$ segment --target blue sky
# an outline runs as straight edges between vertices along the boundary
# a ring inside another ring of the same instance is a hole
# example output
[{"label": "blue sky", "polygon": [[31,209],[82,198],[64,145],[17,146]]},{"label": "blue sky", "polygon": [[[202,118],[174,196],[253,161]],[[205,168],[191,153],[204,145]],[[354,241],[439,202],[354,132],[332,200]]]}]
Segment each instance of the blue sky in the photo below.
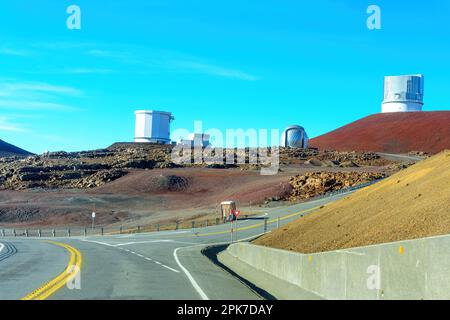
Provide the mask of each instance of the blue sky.
[{"label": "blue sky", "polygon": [[[380,110],[384,75],[425,73],[425,110],[450,110],[450,96],[445,94],[450,86],[450,41],[449,32],[450,1],[436,0],[420,1],[302,0],[233,0],[221,1],[157,0],[104,1],[96,0],[16,0],[12,1],[0,0],[0,138],[34,152],[65,150],[71,151],[106,147],[115,141],[132,141],[134,133],[134,109],[151,109],[172,111],[176,118],[172,129],[183,128],[193,130],[194,120],[202,120],[205,128],[281,129],[292,124],[304,125],[310,136],[316,136]],[[80,6],[82,13],[82,30],[68,30],[66,26],[66,8],[73,4]],[[366,8],[372,4],[380,6],[382,13],[382,30],[368,30]]]}]

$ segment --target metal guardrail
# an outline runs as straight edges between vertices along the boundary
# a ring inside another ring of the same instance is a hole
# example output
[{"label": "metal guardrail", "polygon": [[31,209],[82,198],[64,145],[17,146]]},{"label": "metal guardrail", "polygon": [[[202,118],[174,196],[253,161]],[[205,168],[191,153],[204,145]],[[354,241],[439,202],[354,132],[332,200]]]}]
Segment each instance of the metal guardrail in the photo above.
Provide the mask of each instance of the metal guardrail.
[{"label": "metal guardrail", "polygon": [[317,196],[310,199],[311,200],[317,200],[332,197],[338,195],[347,193],[365,188],[381,181],[385,179],[384,177],[383,179],[379,179],[365,183],[355,186],[346,188],[331,192],[320,195]]},{"label": "metal guardrail", "polygon": [[161,224],[139,225],[132,227],[114,227],[96,226],[95,228],[89,227],[43,228],[7,228],[0,226],[0,237],[13,237],[36,238],[76,237],[97,236],[135,234],[146,232],[175,231],[185,229],[194,229],[204,228],[215,225],[224,224],[223,220],[217,218],[215,219],[208,219],[200,221],[180,222],[169,224]]}]

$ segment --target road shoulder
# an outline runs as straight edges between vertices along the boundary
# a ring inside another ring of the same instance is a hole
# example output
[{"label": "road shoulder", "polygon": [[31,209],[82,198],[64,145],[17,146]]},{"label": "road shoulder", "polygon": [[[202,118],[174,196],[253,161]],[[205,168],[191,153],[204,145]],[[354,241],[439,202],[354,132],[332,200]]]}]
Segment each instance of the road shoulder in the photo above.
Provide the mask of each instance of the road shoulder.
[{"label": "road shoulder", "polygon": [[178,251],[178,257],[181,264],[187,269],[203,291],[210,300],[260,300],[263,298],[243,283],[221,268],[213,263],[202,252],[203,249],[209,246],[205,245],[201,246],[184,247]]}]

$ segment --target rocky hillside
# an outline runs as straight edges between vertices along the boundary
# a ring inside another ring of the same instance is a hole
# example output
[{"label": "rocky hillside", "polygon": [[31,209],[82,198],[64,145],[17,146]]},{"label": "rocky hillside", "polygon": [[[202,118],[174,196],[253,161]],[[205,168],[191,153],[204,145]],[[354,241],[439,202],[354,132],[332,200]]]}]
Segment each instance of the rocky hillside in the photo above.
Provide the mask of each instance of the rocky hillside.
[{"label": "rocky hillside", "polygon": [[84,152],[69,153],[65,152],[55,152],[42,155],[30,156],[25,159],[7,158],[0,159],[0,183],[3,189],[20,190],[35,188],[50,188],[85,189],[97,187],[126,175],[131,169],[143,169],[166,168],[175,166],[170,160],[170,149],[163,146],[156,148],[143,147],[125,148],[114,147],[107,149]]},{"label": "rocky hillside", "polygon": [[[119,143],[105,149],[81,152],[55,152],[42,155],[30,156],[24,159],[13,157],[0,158],[0,189],[21,190],[36,188],[53,189],[88,189],[98,187],[127,175],[130,171],[138,169],[144,170],[195,166],[219,169],[236,167],[242,170],[258,169],[265,161],[262,156],[258,154],[258,163],[250,165],[238,165],[236,160],[239,156],[248,160],[250,152],[254,152],[254,149],[227,150],[234,156],[236,164],[223,165],[193,164],[193,155],[188,155],[188,160],[186,164],[180,165],[172,162],[172,146],[166,145]],[[349,152],[345,153],[329,152],[322,152],[312,149],[304,150],[280,149],[280,161],[282,165],[333,166],[339,167],[376,166],[387,165],[393,163],[380,158],[377,154]]]},{"label": "rocky hillside", "polygon": [[376,184],[364,189],[360,190],[345,198],[330,204],[269,234],[258,239],[255,244],[308,253],[328,251],[412,239],[441,235],[448,235],[450,231],[450,216],[449,212],[450,194],[450,151],[445,151],[397,173]]},{"label": "rocky hillside", "polygon": [[311,172],[304,175],[298,175],[291,178],[289,182],[292,187],[292,191],[288,200],[294,201],[307,199],[331,192],[337,191],[351,187],[357,186],[372,181],[381,179],[386,177],[386,175],[382,173],[354,172]]}]

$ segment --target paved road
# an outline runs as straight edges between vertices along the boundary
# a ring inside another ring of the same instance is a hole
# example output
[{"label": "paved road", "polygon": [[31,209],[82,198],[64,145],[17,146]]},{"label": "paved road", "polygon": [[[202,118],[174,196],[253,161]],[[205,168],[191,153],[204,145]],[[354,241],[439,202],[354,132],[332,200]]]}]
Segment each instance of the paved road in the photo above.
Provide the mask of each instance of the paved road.
[{"label": "paved road", "polygon": [[425,159],[425,157],[415,156],[408,155],[404,154],[405,155],[399,154],[393,154],[383,153],[379,153],[377,154],[386,159],[394,161],[409,162],[416,162],[421,161]]},{"label": "paved road", "polygon": [[[239,280],[217,266],[201,253],[202,249],[210,245],[230,242],[230,224],[192,230],[186,230],[139,234],[69,238],[35,239],[0,238],[0,299],[20,299],[24,297],[42,299],[167,299],[173,300],[186,299],[207,299],[222,300],[244,299],[248,300],[263,299],[259,295]],[[339,195],[288,207],[268,209],[267,216],[273,222],[268,224],[269,231],[277,227],[277,217],[281,217],[280,225],[287,223],[313,211],[322,205],[337,200],[345,195]],[[248,240],[264,232],[264,225],[262,220],[251,220],[238,221],[238,240]],[[77,265],[69,272],[64,272],[69,265]],[[48,286],[42,285],[52,281]],[[70,289],[65,285],[68,281]]]}]

